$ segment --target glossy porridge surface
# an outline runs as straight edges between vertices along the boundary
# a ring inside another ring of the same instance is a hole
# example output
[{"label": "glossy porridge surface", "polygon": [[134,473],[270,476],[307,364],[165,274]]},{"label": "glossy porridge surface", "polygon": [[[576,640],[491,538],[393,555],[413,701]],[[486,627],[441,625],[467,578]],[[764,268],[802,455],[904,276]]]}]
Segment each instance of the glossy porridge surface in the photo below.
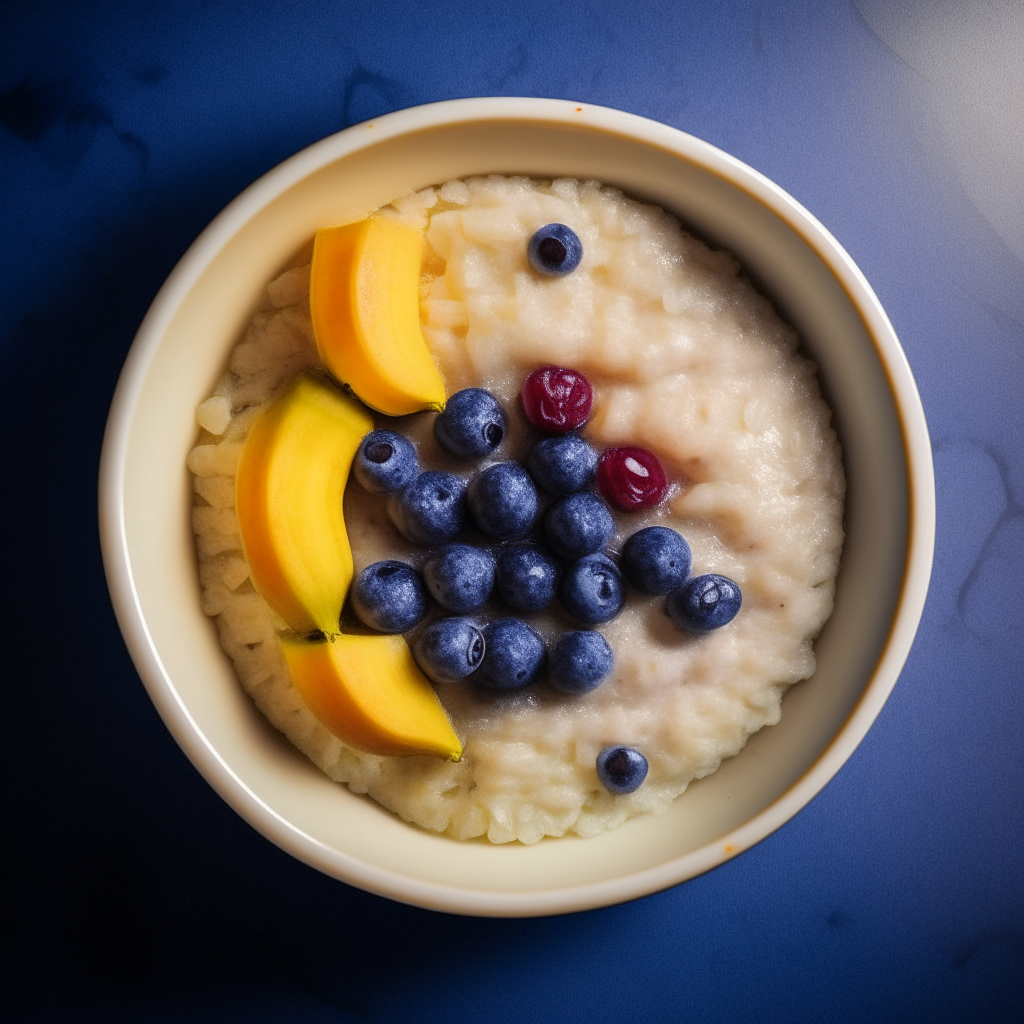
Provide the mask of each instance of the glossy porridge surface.
[{"label": "glossy porridge surface", "polygon": [[[462,838],[534,842],[546,835],[593,835],[638,813],[662,811],[694,779],[711,773],[755,731],[778,720],[782,692],[814,671],[813,640],[830,613],[841,548],[844,484],[840,453],[812,364],[797,352],[798,338],[744,278],[735,259],[692,238],[665,212],[593,182],[492,177],[453,182],[406,197],[380,212],[424,226],[428,242],[421,291],[424,334],[441,368],[449,394],[467,386],[487,386],[506,404],[510,434],[491,460],[456,462],[433,443],[431,413],[381,421],[418,440],[423,468],[445,468],[469,477],[488,461],[523,460],[533,440],[515,403],[523,378],[538,365],[553,363],[583,371],[594,385],[594,414],[582,433],[597,448],[633,443],[657,452],[673,484],[665,503],[645,513],[616,513],[615,550],[638,528],[656,523],[678,529],[693,548],[693,573],[723,573],[742,586],[744,607],[729,626],[701,638],[678,631],[664,612],[664,600],[630,590],[623,613],[600,628],[616,654],[615,672],[595,692],[575,698],[558,693],[541,680],[518,694],[496,696],[468,682],[437,687],[466,749],[459,764],[428,757],[381,758],[348,749],[313,718],[289,680],[274,634],[279,624],[249,583],[234,510],[234,472],[248,426],[266,403],[302,369],[318,364],[308,311],[308,265],[293,266],[268,285],[266,302],[231,355],[227,374],[197,414],[202,433],[189,458],[197,494],[194,515],[204,603],[244,686],[269,719],[325,772],[416,824]],[[427,552],[402,540],[388,520],[383,499],[366,494],[353,480],[346,491],[345,508],[356,571],[386,556],[420,562]],[[525,245],[535,229],[554,220],[571,225],[584,244],[582,265],[564,278],[540,278],[528,268]],[[639,747],[651,763],[647,781],[634,794],[613,796],[597,781],[595,758],[612,743]],[[574,626],[557,606],[526,619],[547,638]],[[480,615],[507,615],[494,604]]]}]

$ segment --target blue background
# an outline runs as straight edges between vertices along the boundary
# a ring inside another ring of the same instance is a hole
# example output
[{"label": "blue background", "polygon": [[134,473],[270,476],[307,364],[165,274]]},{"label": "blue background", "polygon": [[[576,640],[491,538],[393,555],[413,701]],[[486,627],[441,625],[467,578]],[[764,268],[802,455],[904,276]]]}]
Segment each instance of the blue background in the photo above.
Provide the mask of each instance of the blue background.
[{"label": "blue background", "polygon": [[[500,9],[481,3],[189,2],[4,2],[0,8],[0,310],[4,479],[3,813],[5,826],[3,1004],[16,1020],[563,1021],[1017,1021],[1024,1001],[1024,266],[1012,227],[1024,190],[993,192],[1008,214],[996,217],[969,174],[998,168],[998,157],[959,144],[942,104],[961,92],[912,58],[864,2],[568,3],[528,0]],[[935,447],[939,534],[932,588],[917,641],[898,685],[864,743],[819,797],[774,836],[705,877],[628,905],[547,920],[471,920],[404,907],[331,881],[278,851],[229,810],[198,776],[160,723],[125,652],[106,596],[95,523],[96,470],[107,407],[132,336],[163,279],[205,224],[248,183],[302,147],[351,123],[419,102],[488,94],[562,97],[625,109],[686,130],[728,151],[777,181],[827,225],[862,268],[891,316],[919,383]],[[1021,5],[1008,3],[990,50],[1020,23]],[[907,19],[929,15],[926,0],[888,5]]]}]

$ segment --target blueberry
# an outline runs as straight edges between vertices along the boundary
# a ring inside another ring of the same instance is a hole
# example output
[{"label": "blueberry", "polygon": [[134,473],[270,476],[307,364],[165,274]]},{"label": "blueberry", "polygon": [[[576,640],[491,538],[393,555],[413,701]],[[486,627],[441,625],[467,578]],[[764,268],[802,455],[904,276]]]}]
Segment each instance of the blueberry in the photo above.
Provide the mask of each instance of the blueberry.
[{"label": "blueberry", "polygon": [[412,481],[418,472],[418,463],[415,448],[405,437],[392,431],[374,430],[365,437],[357,453],[353,467],[356,478],[365,489],[376,494],[389,494],[399,491]]},{"label": "blueberry", "polygon": [[666,610],[678,627],[694,632],[708,632],[723,626],[732,620],[740,609],[742,597],[739,586],[728,578],[713,573],[694,577],[669,595]]},{"label": "blueberry", "polygon": [[548,669],[550,683],[556,689],[564,693],[576,695],[587,693],[599,686],[614,667],[614,655],[605,638],[596,630],[566,632],[556,643],[550,653]]},{"label": "blueberry", "polygon": [[688,577],[691,566],[691,553],[688,543],[679,533],[667,527],[653,526],[638,531],[628,539],[622,550],[622,570],[627,579],[640,590],[648,594],[663,595],[679,587]]},{"label": "blueberry", "polygon": [[494,586],[495,570],[495,560],[487,550],[463,544],[451,544],[439,550],[432,552],[422,566],[423,575],[428,589],[436,601],[448,611],[463,613],[476,610],[487,600]]},{"label": "blueberry", "polygon": [[599,753],[596,763],[598,777],[603,785],[613,793],[626,794],[636,791],[643,783],[648,773],[648,761],[637,748],[622,746],[608,746]]},{"label": "blueberry", "polygon": [[401,534],[413,542],[428,545],[442,544],[452,539],[464,525],[466,511],[465,482],[451,473],[428,471],[422,473],[403,490],[389,499],[388,514]]},{"label": "blueberry", "polygon": [[415,646],[416,660],[424,672],[436,682],[452,682],[465,678],[479,667],[485,653],[485,642],[483,634],[473,621],[467,618],[443,618],[434,621],[422,632]]},{"label": "blueberry", "polygon": [[617,615],[623,606],[625,598],[623,581],[616,566],[606,555],[594,554],[576,561],[565,572],[560,587],[560,597],[565,608],[573,617],[584,624],[591,625],[608,621]]},{"label": "blueberry", "polygon": [[517,540],[525,536],[534,524],[538,509],[538,499],[536,489],[528,473],[518,463],[506,462],[492,465],[476,476],[469,485],[467,494],[470,511],[479,528],[488,536],[501,540]]},{"label": "blueberry", "polygon": [[490,623],[484,628],[485,650],[483,660],[475,678],[486,688],[501,690],[519,689],[529,684],[539,673],[544,658],[544,645],[539,635],[525,623],[515,618],[503,618]]},{"label": "blueberry", "polygon": [[531,265],[536,271],[546,276],[563,276],[575,270],[581,261],[583,250],[581,242],[577,234],[566,225],[559,223],[549,223],[535,232],[530,239],[528,245],[528,258]]},{"label": "blueberry", "polygon": [[615,527],[610,511],[603,499],[591,492],[582,492],[559,499],[548,511],[545,520],[545,533],[549,542],[558,555],[567,559],[574,560],[601,550],[613,536]]},{"label": "blueberry", "polygon": [[444,409],[435,419],[434,430],[437,441],[446,451],[460,458],[468,458],[486,455],[496,450],[505,436],[507,428],[505,413],[497,399],[488,391],[478,388],[469,388],[457,392],[448,399]]},{"label": "blueberry", "polygon": [[558,564],[535,544],[517,544],[500,548],[497,556],[496,587],[501,600],[514,611],[524,613],[539,611],[551,603],[556,594],[559,572]]},{"label": "blueberry", "polygon": [[532,450],[527,461],[527,467],[538,486],[551,494],[566,495],[580,491],[589,484],[596,472],[598,459],[597,451],[575,433],[542,439]]},{"label": "blueberry", "polygon": [[352,589],[352,606],[363,624],[384,633],[395,634],[409,630],[421,620],[427,611],[427,595],[420,577],[410,566],[396,560],[385,560],[370,565],[360,573]]}]

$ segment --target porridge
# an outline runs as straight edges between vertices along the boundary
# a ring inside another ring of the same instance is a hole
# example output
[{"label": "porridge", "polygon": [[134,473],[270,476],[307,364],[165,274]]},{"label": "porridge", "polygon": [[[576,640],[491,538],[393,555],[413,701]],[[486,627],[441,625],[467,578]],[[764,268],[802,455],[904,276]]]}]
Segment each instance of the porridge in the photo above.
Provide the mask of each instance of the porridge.
[{"label": "porridge", "polygon": [[[426,240],[418,286],[421,329],[449,397],[469,388],[486,389],[503,408],[506,428],[496,449],[467,461],[437,444],[432,410],[391,417],[366,412],[375,425],[411,440],[421,469],[471,480],[512,463],[535,467],[531,453],[542,437],[529,423],[519,396],[525,380],[544,366],[569,367],[592,388],[592,413],[577,434],[595,451],[638,452],[644,478],[663,468],[665,487],[651,506],[611,511],[611,573],[630,537],[652,525],[676,531],[688,542],[694,574],[718,574],[739,585],[743,607],[728,624],[706,634],[682,628],[666,612],[666,598],[628,586],[619,614],[583,627],[560,599],[535,612],[511,613],[496,592],[469,617],[491,626],[516,613],[544,643],[550,675],[554,644],[569,630],[596,629],[615,658],[607,677],[587,693],[564,693],[543,673],[522,689],[495,690],[470,679],[436,682],[435,690],[463,747],[461,759],[371,754],[342,743],[310,710],[290,676],[279,637],[286,627],[253,588],[236,512],[236,476],[246,437],[267,406],[306,371],[322,372],[309,308],[309,253],[268,285],[265,302],[232,352],[224,378],[196,413],[202,434],[187,460],[196,482],[195,524],[203,602],[244,687],[270,721],[327,774],[419,826],[457,837],[533,843],[546,836],[597,834],[639,813],[664,811],[691,781],[711,773],[758,729],[778,721],[783,691],[815,670],[812,643],[830,613],[843,538],[844,479],[839,448],[812,364],[798,352],[798,338],[743,276],[735,259],[689,236],[671,215],[594,182],[490,176],[451,182],[403,198],[375,215],[423,231]],[[431,545],[409,541],[395,527],[394,503],[352,479],[344,492],[344,518],[355,576],[381,561],[399,561],[430,576]],[[560,277],[536,272],[527,250],[541,225],[569,225],[581,244],[578,266]],[[643,753],[648,773],[637,789],[616,792],[603,782],[597,761],[616,744]],[[406,633],[412,649],[422,651],[437,606]],[[469,527],[456,539],[499,555],[504,546]],[[342,614],[342,633],[364,633],[350,604]],[[534,540],[554,499],[540,490]]]}]

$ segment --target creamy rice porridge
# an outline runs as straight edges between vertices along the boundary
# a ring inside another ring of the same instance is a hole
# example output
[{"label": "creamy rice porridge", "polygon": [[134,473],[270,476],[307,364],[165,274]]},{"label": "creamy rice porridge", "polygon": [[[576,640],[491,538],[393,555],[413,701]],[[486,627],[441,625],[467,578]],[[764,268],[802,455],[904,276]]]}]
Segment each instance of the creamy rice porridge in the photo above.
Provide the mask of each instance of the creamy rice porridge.
[{"label": "creamy rice porridge", "polygon": [[[227,373],[196,414],[202,434],[188,458],[197,496],[193,512],[204,611],[212,616],[244,687],[270,721],[326,773],[413,823],[457,837],[533,843],[548,835],[594,835],[639,813],[664,811],[692,780],[713,772],[757,730],[778,721],[784,689],[814,672],[813,640],[830,614],[843,537],[844,479],[839,448],[812,364],[797,352],[798,338],[745,279],[735,259],[687,235],[671,215],[594,182],[490,176],[448,183],[401,199],[379,213],[424,226],[427,240],[421,283],[422,330],[442,372],[448,394],[473,385],[490,389],[506,406],[510,435],[491,459],[469,464],[451,459],[432,440],[433,412],[377,421],[417,440],[422,466],[470,476],[489,462],[524,459],[535,438],[517,410],[516,396],[524,378],[539,365],[556,364],[584,372],[594,387],[594,411],[582,434],[595,448],[638,444],[658,454],[672,484],[666,501],[646,512],[616,514],[615,551],[643,525],[667,525],[681,532],[693,551],[693,573],[722,573],[742,587],[743,609],[727,627],[703,636],[680,631],[665,614],[665,599],[630,591],[622,613],[600,628],[615,653],[615,671],[598,689],[575,698],[556,692],[542,678],[523,691],[500,695],[466,682],[436,686],[465,748],[459,763],[427,756],[381,757],[354,751],[337,739],[308,711],[290,679],[276,637],[281,624],[251,586],[234,507],[234,476],[246,432],[265,404],[304,369],[319,365],[308,307],[309,266],[300,261],[269,284],[266,301],[231,354]],[[384,502],[352,481],[345,492],[345,514],[356,570],[387,557],[419,564],[427,552],[401,539],[384,512]],[[583,263],[565,278],[541,279],[527,265],[527,240],[549,221],[569,224],[583,240]],[[650,761],[648,779],[631,795],[613,795],[598,782],[594,759],[610,743],[638,747]],[[557,604],[525,619],[548,641],[574,626]],[[509,613],[493,605],[480,611],[481,619]]]}]

